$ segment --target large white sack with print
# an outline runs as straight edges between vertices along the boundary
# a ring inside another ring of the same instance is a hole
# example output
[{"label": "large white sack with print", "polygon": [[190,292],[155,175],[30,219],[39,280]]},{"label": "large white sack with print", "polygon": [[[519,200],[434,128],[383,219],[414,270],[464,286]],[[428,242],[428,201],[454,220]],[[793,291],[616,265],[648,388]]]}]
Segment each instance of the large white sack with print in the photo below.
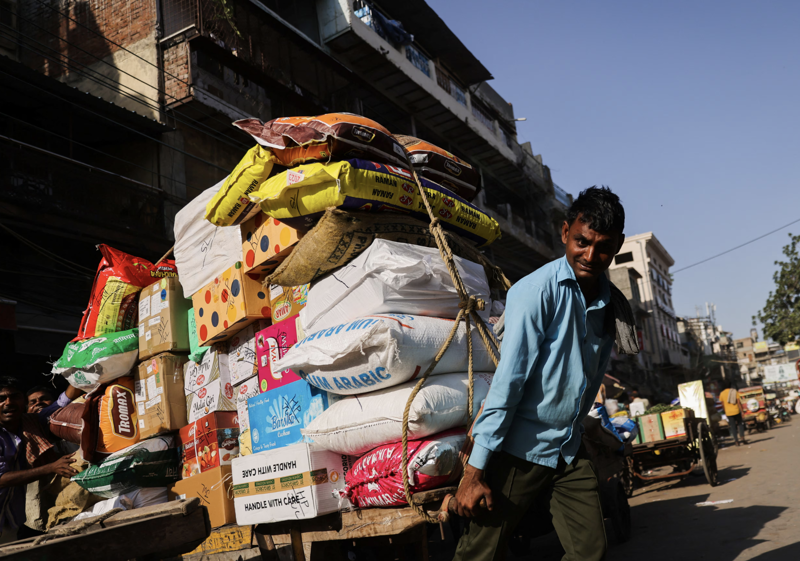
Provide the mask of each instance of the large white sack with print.
[{"label": "large white sack with print", "polygon": [[[347,323],[311,334],[291,347],[285,355],[273,365],[276,371],[292,370],[312,385],[336,394],[351,395],[395,386],[423,375],[448,337],[453,326],[453,320],[411,315],[386,314],[362,317]],[[462,322],[453,340],[432,374],[442,374],[468,371],[466,327]],[[477,330],[472,326],[473,371],[494,371],[495,367]]]},{"label": "large white sack with print", "polygon": [[[301,431],[304,436],[326,449],[340,454],[359,455],[385,444],[401,441],[403,413],[408,399],[417,381],[411,381],[397,386],[364,394],[349,396],[334,403]],[[468,375],[463,373],[440,375],[429,379],[415,397],[410,408],[408,420],[408,439],[413,440],[467,424]],[[474,394],[472,418],[476,415],[489,390],[492,378],[491,373],[474,373]]]},{"label": "large white sack with print", "polygon": [[205,219],[206,207],[208,203],[221,188],[224,180],[204,191],[176,214],[174,224],[174,256],[185,298],[189,299],[222,272],[238,261],[242,261],[242,240],[239,226],[220,227],[216,226]]},{"label": "large white sack with print", "polygon": [[[380,313],[393,313],[448,318],[455,318],[459,310],[459,297],[437,248],[429,248],[381,239],[376,239],[362,254],[347,265],[314,282],[309,289],[307,304],[299,315],[303,329],[307,334],[330,328],[359,317]],[[490,304],[488,283],[483,266],[455,256],[455,262],[469,294],[484,300]],[[478,313],[488,323],[489,312],[485,310]]]}]

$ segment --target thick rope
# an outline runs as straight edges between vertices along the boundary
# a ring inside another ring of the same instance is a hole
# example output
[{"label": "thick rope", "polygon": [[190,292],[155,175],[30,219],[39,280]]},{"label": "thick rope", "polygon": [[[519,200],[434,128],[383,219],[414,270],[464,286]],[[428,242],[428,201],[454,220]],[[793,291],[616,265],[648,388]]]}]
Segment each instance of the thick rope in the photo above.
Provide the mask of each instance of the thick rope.
[{"label": "thick rope", "polygon": [[[408,167],[413,176],[431,221],[429,227],[460,299],[459,310],[450,333],[430,365],[414,387],[404,409],[402,427],[402,459],[401,468],[405,498],[418,515],[431,524],[441,522],[441,517],[434,517],[424,509],[424,505],[416,505],[412,499],[408,469],[408,419],[411,406],[416,396],[456,336],[460,323],[464,321],[468,355],[468,373],[467,426],[471,425],[474,402],[474,383],[471,320],[475,322],[475,326],[496,368],[500,359],[495,351],[501,346],[476,311],[485,309],[485,301],[469,294],[459,272],[439,219],[435,217],[425,189],[405,147],[403,148]],[[447,498],[441,508],[446,511],[449,502]]]}]

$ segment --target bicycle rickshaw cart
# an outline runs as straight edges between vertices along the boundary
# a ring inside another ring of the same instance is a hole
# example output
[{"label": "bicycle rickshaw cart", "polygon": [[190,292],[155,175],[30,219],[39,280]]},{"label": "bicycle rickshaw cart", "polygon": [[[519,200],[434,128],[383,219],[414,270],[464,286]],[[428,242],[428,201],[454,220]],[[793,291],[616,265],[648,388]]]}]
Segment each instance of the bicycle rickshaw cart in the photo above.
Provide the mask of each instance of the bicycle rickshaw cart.
[{"label": "bicycle rickshaw cart", "polygon": [[[701,463],[707,482],[712,486],[717,486],[717,447],[715,439],[705,419],[698,417],[688,417],[683,419],[685,426],[685,434],[660,440],[633,445],[630,468],[633,476],[643,481],[652,481],[687,476]],[[675,469],[672,473],[661,475],[648,475],[648,471],[673,465]]]}]

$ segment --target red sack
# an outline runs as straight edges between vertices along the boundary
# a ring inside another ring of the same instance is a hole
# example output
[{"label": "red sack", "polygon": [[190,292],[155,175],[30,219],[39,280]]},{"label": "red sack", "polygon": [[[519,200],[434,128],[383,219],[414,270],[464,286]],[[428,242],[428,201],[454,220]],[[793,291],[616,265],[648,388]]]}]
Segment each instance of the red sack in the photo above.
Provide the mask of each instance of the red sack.
[{"label": "red sack", "polygon": [[94,280],[89,304],[83,315],[78,334],[72,341],[81,340],[115,332],[131,329],[136,327],[138,317],[137,296],[141,289],[152,284],[160,278],[178,276],[174,260],[165,260],[154,266],[151,262],[112,248],[101,243],[98,248],[103,255]]},{"label": "red sack", "polygon": [[[376,448],[359,458],[345,476],[346,486],[339,492],[359,508],[394,506],[408,505],[403,491],[402,464],[402,443],[398,442]],[[457,480],[461,473],[462,466],[459,455],[466,438],[464,428],[450,430],[408,443],[408,469],[412,493],[436,488]]]}]

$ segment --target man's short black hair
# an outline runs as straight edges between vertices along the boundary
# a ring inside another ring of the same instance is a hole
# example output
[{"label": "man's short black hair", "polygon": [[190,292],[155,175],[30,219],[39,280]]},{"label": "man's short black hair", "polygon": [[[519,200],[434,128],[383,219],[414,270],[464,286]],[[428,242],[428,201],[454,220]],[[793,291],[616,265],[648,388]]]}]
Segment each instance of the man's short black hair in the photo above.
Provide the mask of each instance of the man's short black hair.
[{"label": "man's short black hair", "polygon": [[22,385],[18,379],[10,376],[0,376],[0,390],[8,388],[19,392],[24,394],[25,391]]},{"label": "man's short black hair", "polygon": [[34,387],[27,391],[27,396],[29,397],[35,393],[43,393],[47,395],[54,400],[56,399],[56,393],[53,388],[41,385],[39,385]]},{"label": "man's short black hair", "polygon": [[594,231],[606,233],[623,233],[625,221],[625,212],[618,196],[605,186],[599,187],[593,186],[581,192],[570,207],[567,213],[567,223],[571,226],[578,217]]}]

